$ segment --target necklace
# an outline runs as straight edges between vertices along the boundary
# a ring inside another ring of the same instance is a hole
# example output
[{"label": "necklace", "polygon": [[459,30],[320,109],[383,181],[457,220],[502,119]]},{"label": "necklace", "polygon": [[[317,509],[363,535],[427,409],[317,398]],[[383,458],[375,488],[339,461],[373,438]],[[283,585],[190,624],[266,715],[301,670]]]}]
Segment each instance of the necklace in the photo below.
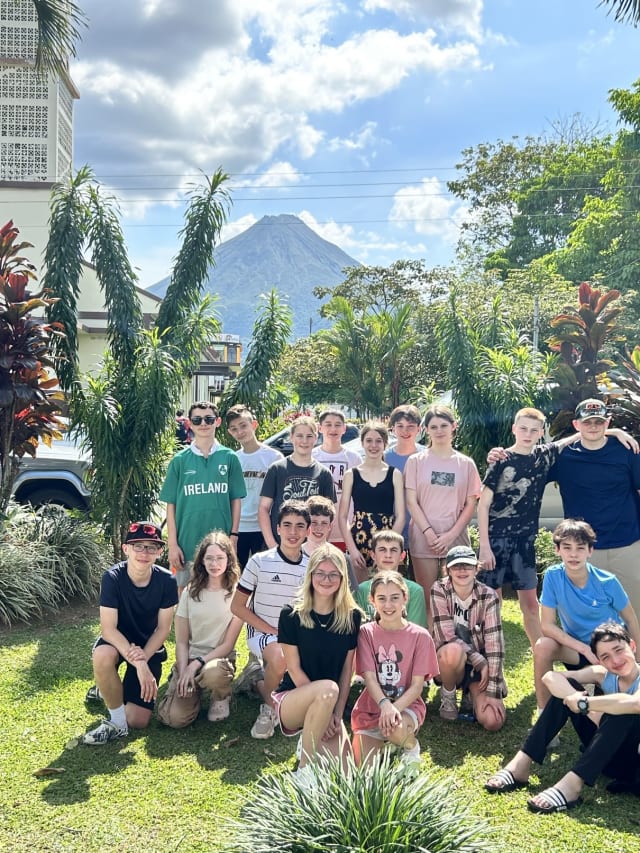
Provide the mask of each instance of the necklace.
[{"label": "necklace", "polygon": [[312,610],[312,614],[315,620],[319,627],[326,629],[332,620],[333,612],[327,614],[323,614],[326,618],[324,622],[321,620],[320,615],[313,611]]}]

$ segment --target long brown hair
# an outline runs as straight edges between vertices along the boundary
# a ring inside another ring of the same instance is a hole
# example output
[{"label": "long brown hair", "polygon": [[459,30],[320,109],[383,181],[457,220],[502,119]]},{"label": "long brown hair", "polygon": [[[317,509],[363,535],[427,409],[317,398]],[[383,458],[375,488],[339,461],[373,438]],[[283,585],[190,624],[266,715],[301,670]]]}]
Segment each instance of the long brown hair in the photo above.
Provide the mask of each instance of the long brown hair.
[{"label": "long brown hair", "polygon": [[227,564],[225,572],[221,579],[222,585],[227,592],[226,598],[233,594],[240,575],[240,569],[235,551],[229,537],[223,531],[213,531],[203,538],[196,549],[189,586],[189,594],[192,599],[199,601],[202,590],[206,588],[209,578],[204,562],[204,557],[209,546],[214,545],[218,546],[227,556]]}]

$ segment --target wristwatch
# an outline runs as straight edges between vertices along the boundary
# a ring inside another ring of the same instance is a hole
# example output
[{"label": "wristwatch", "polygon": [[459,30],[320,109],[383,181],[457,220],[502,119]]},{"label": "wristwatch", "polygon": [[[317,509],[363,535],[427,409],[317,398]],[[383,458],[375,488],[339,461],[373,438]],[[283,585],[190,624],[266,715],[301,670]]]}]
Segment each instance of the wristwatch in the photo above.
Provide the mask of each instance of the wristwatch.
[{"label": "wristwatch", "polygon": [[589,712],[589,703],[588,698],[589,697],[585,696],[580,698],[577,702],[577,707],[579,711],[582,715],[587,715]]},{"label": "wristwatch", "polygon": [[202,656],[198,656],[194,659],[196,660],[201,664],[200,669],[202,669],[205,665],[206,662]]}]

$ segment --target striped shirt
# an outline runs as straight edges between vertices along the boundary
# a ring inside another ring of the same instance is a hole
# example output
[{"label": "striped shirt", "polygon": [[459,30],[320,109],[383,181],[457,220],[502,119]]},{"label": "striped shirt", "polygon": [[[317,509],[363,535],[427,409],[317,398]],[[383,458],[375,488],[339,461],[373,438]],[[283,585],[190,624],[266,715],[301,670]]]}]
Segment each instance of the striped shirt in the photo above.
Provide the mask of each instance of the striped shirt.
[{"label": "striped shirt", "polygon": [[[291,603],[297,592],[305,575],[308,557],[303,553],[299,562],[291,562],[282,553],[278,547],[252,555],[242,573],[237,589],[251,597],[250,606],[254,613],[277,630],[280,613],[283,607]],[[255,636],[257,629],[247,624],[247,636]]]}]

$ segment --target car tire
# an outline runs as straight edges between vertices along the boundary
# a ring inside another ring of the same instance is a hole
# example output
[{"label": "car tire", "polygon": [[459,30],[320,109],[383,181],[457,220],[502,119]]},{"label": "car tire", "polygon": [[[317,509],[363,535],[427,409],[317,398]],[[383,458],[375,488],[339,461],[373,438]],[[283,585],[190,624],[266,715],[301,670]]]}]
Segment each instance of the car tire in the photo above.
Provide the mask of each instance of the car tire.
[{"label": "car tire", "polygon": [[18,496],[19,502],[30,503],[33,507],[38,507],[48,503],[56,504],[67,509],[77,509],[85,511],[89,508],[86,500],[81,496],[76,493],[64,489],[46,488],[40,488],[32,491],[27,494]]}]

